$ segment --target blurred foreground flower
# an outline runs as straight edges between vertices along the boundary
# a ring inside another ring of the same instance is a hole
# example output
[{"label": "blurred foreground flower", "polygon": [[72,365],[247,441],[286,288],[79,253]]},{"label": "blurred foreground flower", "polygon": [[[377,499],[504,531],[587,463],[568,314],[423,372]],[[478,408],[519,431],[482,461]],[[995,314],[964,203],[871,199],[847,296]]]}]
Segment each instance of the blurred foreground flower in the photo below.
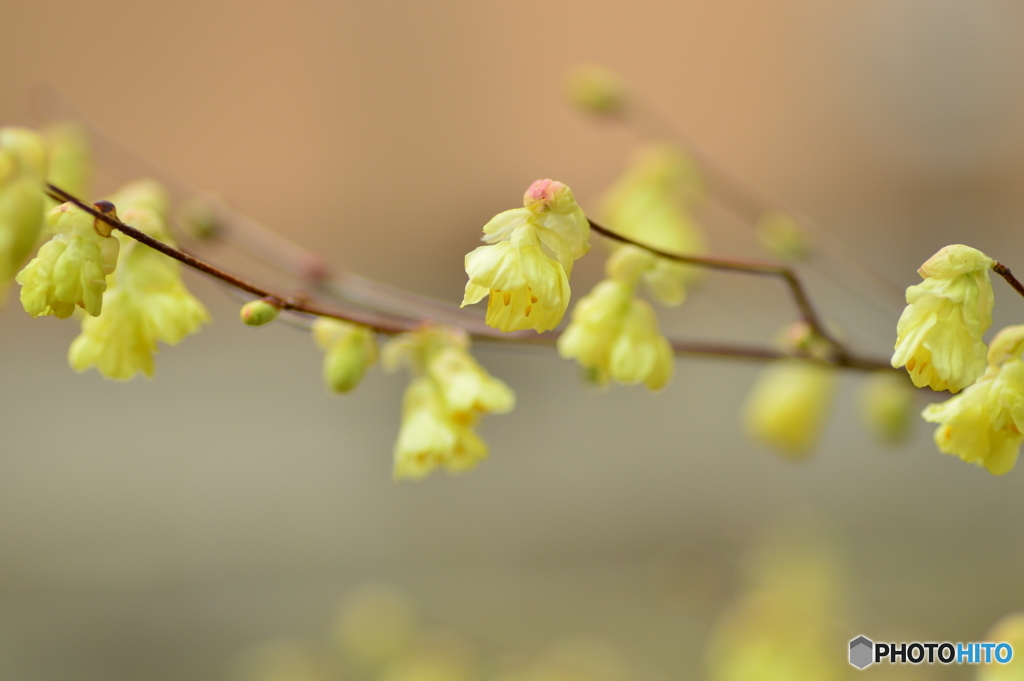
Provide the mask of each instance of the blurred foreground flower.
[{"label": "blurred foreground flower", "polygon": [[489,295],[486,323],[504,332],[531,329],[541,332],[555,328],[561,321],[570,300],[569,278],[574,262],[589,251],[589,222],[566,185],[550,180],[537,180],[524,195],[524,207],[503,212],[485,225],[483,238],[489,245],[479,247],[465,257],[465,267],[469,277],[462,306],[475,303]]},{"label": "blurred foreground flower", "polygon": [[480,415],[490,413],[508,413],[515,406],[515,395],[505,383],[489,375],[469,354],[469,337],[463,330],[448,327],[430,326],[414,332],[401,334],[384,346],[382,358],[385,369],[393,371],[403,364],[415,375],[408,387],[404,398],[402,423],[394,452],[394,474],[396,478],[422,478],[440,466],[451,472],[463,472],[474,467],[488,455],[487,445],[473,431]]},{"label": "blurred foreground flower", "polygon": [[44,205],[44,182],[47,170],[47,157],[43,138],[32,130],[14,127],[0,128],[0,306],[6,298],[5,292],[15,273],[22,265],[34,246],[43,225]]},{"label": "blurred foreground flower", "polygon": [[1003,642],[1009,643],[1013,650],[1013,658],[1007,663],[1003,664],[997,663],[985,664],[979,668],[975,677],[976,681],[1024,681],[1024,612],[1017,612],[1005,616],[994,625],[982,640],[997,643]]},{"label": "blurred foreground flower", "polygon": [[805,458],[818,440],[830,411],[837,382],[834,368],[802,360],[781,360],[762,370],[744,408],[744,424],[749,437],[775,450],[786,458],[796,460]]},{"label": "blurred foreground flower", "polygon": [[921,284],[909,287],[906,292],[907,305],[897,324],[898,336],[892,361],[893,368],[905,366],[917,388],[927,386],[937,391],[948,390],[955,393],[972,384],[985,369],[985,344],[981,337],[991,324],[994,299],[989,272],[995,261],[976,249],[961,245],[951,245],[943,248],[924,263],[918,271],[924,280]]},{"label": "blurred foreground flower", "polygon": [[864,379],[860,396],[860,403],[862,419],[880,440],[887,443],[897,443],[906,439],[912,421],[916,392],[904,375],[889,371],[881,371],[873,373]]},{"label": "blurred foreground flower", "polygon": [[942,403],[929,405],[922,414],[926,421],[940,424],[935,433],[935,442],[942,452],[956,455],[965,461],[986,467],[994,475],[1003,475],[1014,467],[1024,435],[1024,363],[1020,356],[1024,350],[1024,325],[1006,327],[994,338],[988,353],[988,367],[984,375],[962,393]]}]

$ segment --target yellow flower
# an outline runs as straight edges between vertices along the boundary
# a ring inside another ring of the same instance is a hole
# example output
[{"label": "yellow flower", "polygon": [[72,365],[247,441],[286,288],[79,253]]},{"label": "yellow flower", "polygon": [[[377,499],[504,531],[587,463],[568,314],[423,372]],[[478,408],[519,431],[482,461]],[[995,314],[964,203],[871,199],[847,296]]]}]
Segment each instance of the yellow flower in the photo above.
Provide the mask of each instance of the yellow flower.
[{"label": "yellow flower", "polygon": [[376,360],[377,348],[373,332],[364,326],[327,318],[318,318],[314,323],[312,329],[315,342],[325,353],[322,372],[325,385],[334,392],[343,393],[349,392],[358,385],[366,371]]},{"label": "yellow flower", "polygon": [[908,432],[915,400],[915,391],[907,380],[906,376],[888,371],[875,372],[865,379],[860,398],[862,419],[868,425],[878,438],[885,442],[894,443],[904,440]]},{"label": "yellow flower", "polygon": [[567,90],[570,101],[582,109],[597,114],[613,115],[623,112],[627,101],[627,94],[624,86],[616,75],[603,67],[591,64],[580,64],[572,70],[567,81]]},{"label": "yellow flower", "polygon": [[926,421],[940,424],[934,435],[935,441],[941,452],[958,455],[962,460],[985,467],[995,475],[1005,474],[1014,467],[1024,432],[1024,363],[1021,359],[1021,353],[1024,348],[1024,325],[1004,328],[993,340],[988,356],[988,368],[982,377],[962,393],[942,403],[929,405],[922,414]]},{"label": "yellow flower", "polygon": [[981,337],[992,323],[993,293],[988,271],[995,261],[975,249],[961,245],[951,245],[943,248],[922,265],[918,272],[924,279],[923,283],[907,288],[907,305],[897,325],[898,336],[892,361],[892,367],[906,367],[915,386],[956,392],[972,384],[985,369],[985,345]]},{"label": "yellow flower", "polygon": [[421,478],[440,467],[454,473],[466,471],[474,467],[488,455],[487,445],[471,430],[477,418],[471,414],[458,418],[448,410],[442,394],[435,382],[425,376],[414,379],[406,390],[403,406],[403,418],[394,452],[394,478]]},{"label": "yellow flower", "polygon": [[[691,205],[703,197],[702,181],[694,162],[670,145],[653,145],[641,149],[621,180],[609,191],[602,208],[602,215],[611,229],[640,243],[673,253],[699,254],[707,251],[706,241],[691,213]],[[653,296],[665,305],[677,305],[685,299],[686,286],[698,275],[698,270],[657,256],[631,245],[617,246],[609,264],[609,272],[630,272],[629,276],[641,277]]]},{"label": "yellow flower", "polygon": [[50,210],[46,215],[46,227],[55,236],[41,247],[36,257],[17,275],[16,280],[22,286],[21,301],[26,311],[34,317],[52,314],[60,318],[69,318],[77,305],[93,316],[99,315],[102,309],[102,297],[107,285],[106,278],[116,266],[120,242],[103,226],[96,225],[99,221],[69,202]]},{"label": "yellow flower", "polygon": [[479,247],[465,257],[465,267],[469,277],[462,306],[475,303],[489,296],[486,324],[505,332],[532,328],[540,332],[552,329],[559,324],[567,308],[570,296],[569,279],[574,261],[589,252],[589,222],[575,201],[570,189],[563,184],[549,180],[537,180],[524,195],[524,208],[506,211],[493,218],[484,228],[484,239],[489,245]]},{"label": "yellow flower", "polygon": [[[992,627],[982,640],[998,643],[1008,643],[1012,648],[1012,657],[1008,663],[999,663],[995,658],[992,662],[979,666],[976,681],[1021,681],[1024,677],[1024,619],[1024,612],[1015,612],[1005,616]],[[1001,653],[1001,657],[1005,655],[1005,648]]]},{"label": "yellow flower", "polygon": [[632,286],[613,279],[608,279],[598,284],[591,293],[580,300],[573,311],[572,321],[559,339],[557,345],[560,356],[567,359],[574,358],[584,367],[589,369],[597,382],[604,384],[609,378],[623,384],[630,385],[644,382],[650,390],[658,390],[670,382],[674,369],[674,358],[671,346],[661,333],[655,313],[647,302],[634,297]]},{"label": "yellow flower", "polygon": [[746,431],[750,437],[774,449],[787,458],[794,460],[805,458],[818,440],[829,412],[835,391],[836,379],[834,369],[802,360],[782,360],[765,369],[757,381],[745,405],[744,420]]},{"label": "yellow flower", "polygon": [[[199,330],[202,324],[209,321],[209,312],[188,290],[181,278],[179,263],[143,245],[125,238],[125,252],[115,272],[110,278],[110,285],[103,297],[104,307],[101,316],[83,319],[82,332],[73,342],[69,350],[69,364],[79,373],[93,366],[107,378],[124,381],[132,379],[139,372],[152,377],[158,340],[173,345]],[[164,242],[172,243],[160,216],[151,209],[139,207],[127,210],[121,217],[126,223]]]},{"label": "yellow flower", "polygon": [[506,413],[514,407],[515,395],[505,383],[489,375],[468,353],[469,341],[464,331],[448,327],[430,326],[414,332],[399,335],[384,348],[382,360],[385,368],[390,372],[402,365],[408,366],[415,376],[406,392],[401,430],[394,450],[396,478],[420,478],[437,468],[444,468],[451,472],[460,472],[473,467],[487,456],[487,446],[473,431],[480,415],[488,413]]},{"label": "yellow flower", "polygon": [[43,224],[44,208],[44,182],[47,166],[47,159],[43,140],[36,132],[23,128],[6,127],[0,129],[0,296],[4,294],[9,283],[35,245]]},{"label": "yellow flower", "polygon": [[47,181],[79,198],[84,198],[88,195],[92,178],[91,155],[87,137],[83,129],[76,123],[66,122],[50,126],[44,131],[49,157]]}]

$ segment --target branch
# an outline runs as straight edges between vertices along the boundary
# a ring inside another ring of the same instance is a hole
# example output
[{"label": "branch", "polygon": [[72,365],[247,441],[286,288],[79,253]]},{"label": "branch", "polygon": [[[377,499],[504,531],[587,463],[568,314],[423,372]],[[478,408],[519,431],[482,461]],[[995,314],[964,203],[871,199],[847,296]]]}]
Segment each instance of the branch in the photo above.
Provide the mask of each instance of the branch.
[{"label": "branch", "polygon": [[[107,205],[93,206],[52,184],[46,184],[46,193],[55,200],[72,203],[92,216],[129,237],[183,264],[206,274],[232,287],[260,298],[268,298],[285,310],[359,324],[389,335],[413,330],[431,321],[376,314],[364,311],[332,309],[301,298],[282,295],[259,286],[156,239],[121,221]],[[891,369],[887,361],[855,357],[833,341],[836,348],[843,350],[834,357],[824,359],[805,354],[789,354],[770,347],[734,345],[713,342],[674,340],[671,345],[676,354],[769,361],[791,358],[844,368],[868,371]],[[595,230],[611,238],[643,248],[663,257],[714,268],[782,276],[799,292],[797,299],[805,304],[813,320],[817,319],[803,290],[795,276],[785,268],[771,263],[674,255],[636,243],[592,222]],[[474,338],[496,341],[551,345],[558,339],[559,333],[543,333],[534,338],[514,337],[489,328],[483,332],[470,333]]]},{"label": "branch", "polygon": [[995,273],[999,275],[1015,290],[1023,296],[1024,296],[1024,285],[1013,275],[1008,267],[997,261],[994,264],[992,268]]},{"label": "branch", "polygon": [[588,218],[592,229],[607,238],[641,248],[660,257],[682,263],[706,268],[782,278],[789,288],[804,321],[819,336],[831,344],[838,360],[851,356],[847,348],[829,333],[819,318],[801,281],[792,269],[783,265],[769,261],[676,254],[649,246],[617,233]]}]

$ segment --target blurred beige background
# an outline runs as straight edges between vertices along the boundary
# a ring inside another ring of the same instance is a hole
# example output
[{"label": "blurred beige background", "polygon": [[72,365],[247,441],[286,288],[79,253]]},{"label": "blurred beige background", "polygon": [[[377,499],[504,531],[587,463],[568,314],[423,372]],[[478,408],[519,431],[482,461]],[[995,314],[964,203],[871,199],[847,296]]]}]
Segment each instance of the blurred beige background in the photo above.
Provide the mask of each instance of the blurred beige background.
[{"label": "blurred beige background", "polygon": [[[757,367],[721,361],[680,359],[675,384],[658,396],[623,388],[595,394],[579,385],[575,367],[548,354],[479,349],[479,359],[520,394],[516,412],[484,423],[493,458],[468,476],[393,485],[389,465],[404,379],[375,372],[353,397],[331,398],[319,386],[319,353],[306,336],[282,326],[253,331],[237,323],[235,303],[207,281],[192,276],[189,283],[213,309],[215,325],[160,356],[156,380],[119,385],[69,371],[64,358],[75,324],[31,319],[13,305],[0,316],[0,675],[5,679],[221,679],[234,652],[268,636],[320,636],[345,590],[364,581],[391,581],[412,594],[431,619],[468,631],[489,645],[527,648],[580,632],[612,639],[666,678],[701,678],[706,631],[734,588],[736,556],[774,517],[793,512],[820,516],[848,548],[859,634],[976,641],[997,617],[1024,604],[1021,470],[998,479],[935,451],[924,423],[909,446],[893,451],[877,447],[855,419],[857,376],[850,375],[818,456],[804,466],[789,465],[741,438],[736,416]],[[843,253],[878,270],[900,288],[915,282],[918,264],[944,244],[965,241],[1016,268],[1024,268],[1024,124],[1024,8],[998,0],[915,0],[578,3],[409,3],[77,2],[4,0],[0,64],[0,122],[30,124],[33,87],[46,82],[65,92],[98,125],[148,160],[194,185],[216,191],[235,206],[342,266],[390,283],[458,302],[464,282],[461,261],[490,215],[516,204],[527,184],[541,176],[569,183],[586,208],[622,170],[635,136],[576,114],[563,100],[565,69],[583,60],[610,66],[700,148],[771,196],[810,215],[836,238]],[[714,275],[687,306],[664,317],[673,332],[701,337],[769,338],[793,313],[780,288]],[[819,306],[861,349],[884,355],[891,347],[899,298],[879,310],[818,273],[807,273]],[[758,254],[748,232],[722,216],[709,236],[716,253]],[[997,282],[996,326],[1019,321],[1024,303]],[[597,257],[582,264],[573,291],[583,292],[601,270]]]}]

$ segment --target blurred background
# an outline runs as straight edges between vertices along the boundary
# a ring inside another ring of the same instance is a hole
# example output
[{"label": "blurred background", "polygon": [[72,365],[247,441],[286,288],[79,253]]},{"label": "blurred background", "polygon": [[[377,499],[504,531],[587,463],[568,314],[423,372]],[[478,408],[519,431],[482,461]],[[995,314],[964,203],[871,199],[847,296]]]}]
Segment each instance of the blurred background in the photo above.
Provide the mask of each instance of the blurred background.
[{"label": "blurred background", "polygon": [[[836,658],[845,664],[845,642],[861,633],[875,640],[979,640],[997,618],[1024,605],[1024,501],[1020,469],[1000,478],[937,452],[923,422],[903,448],[881,448],[861,426],[855,408],[861,375],[844,375],[837,407],[814,458],[796,466],[743,439],[739,410],[760,366],[723,360],[679,359],[675,383],[659,395],[622,387],[599,393],[580,384],[577,368],[549,352],[478,346],[478,359],[518,392],[517,411],[484,423],[492,457],[469,475],[395,484],[389,470],[405,378],[374,371],[353,396],[328,396],[319,382],[320,353],[308,336],[280,324],[255,331],[237,322],[237,303],[202,277],[186,275],[215,317],[211,328],[160,355],[156,379],[119,384],[69,370],[65,353],[78,325],[49,318],[32,321],[13,303],[0,318],[0,678],[213,681],[237,673],[237,654],[266,640],[304,640],[327,646],[340,600],[365,583],[388,583],[406,595],[424,622],[461,632],[488,653],[534,656],[563,640],[601,640],[631,662],[629,678],[705,679],[714,630],[746,590],[743,564],[771,527],[808,525],[842,568],[843,615],[836,615]],[[806,214],[835,240],[805,274],[820,310],[863,352],[889,356],[904,287],[917,282],[916,267],[944,244],[965,242],[1024,270],[1024,96],[1024,7],[1004,0],[811,0],[601,3],[383,3],[3,0],[4,37],[0,44],[0,122],[32,125],[38,85],[57,87],[100,127],[134,152],[343,267],[388,283],[458,303],[465,282],[462,262],[489,216],[517,205],[528,183],[545,176],[565,181],[587,209],[620,174],[639,136],[632,129],[582,116],[565,101],[564,76],[579,61],[607,65],[687,140],[765,194]],[[690,338],[770,339],[795,314],[781,287],[742,277],[711,275],[684,307],[661,315],[665,329]],[[763,256],[749,230],[725,213],[712,211],[707,229],[713,253]],[[1024,303],[997,280],[995,328],[1020,321]],[[572,289],[581,294],[601,275],[600,257],[581,260]],[[883,285],[846,267],[853,258],[889,280]],[[924,669],[938,678],[970,678],[971,669]]]}]

